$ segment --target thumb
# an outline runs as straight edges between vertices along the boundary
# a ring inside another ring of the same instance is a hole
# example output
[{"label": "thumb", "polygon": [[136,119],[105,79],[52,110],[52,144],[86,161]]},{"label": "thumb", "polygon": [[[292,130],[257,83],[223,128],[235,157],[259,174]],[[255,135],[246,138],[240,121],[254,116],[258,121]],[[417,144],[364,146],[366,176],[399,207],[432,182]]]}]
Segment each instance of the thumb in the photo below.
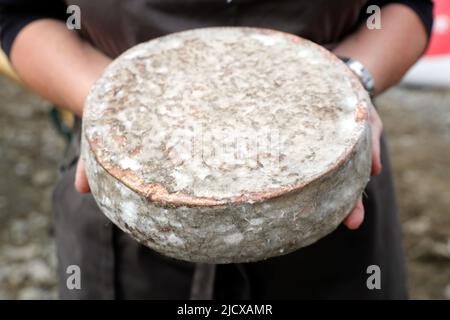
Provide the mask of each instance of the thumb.
[{"label": "thumb", "polygon": [[80,156],[80,158],[78,162],[75,177],[75,188],[78,192],[82,193],[86,193],[90,192],[90,189],[85,171],[84,162]]},{"label": "thumb", "polygon": [[371,175],[376,176],[380,174],[382,170],[382,166],[380,154],[380,142],[383,126],[381,119],[378,114],[375,108],[372,106],[371,113],[371,118],[372,140],[372,162]]},{"label": "thumb", "polygon": [[364,219],[364,208],[362,200],[362,197],[360,197],[357,202],[354,208],[353,209],[344,220],[343,222],[345,226],[347,226],[348,229],[353,230],[358,229],[362,223]]}]

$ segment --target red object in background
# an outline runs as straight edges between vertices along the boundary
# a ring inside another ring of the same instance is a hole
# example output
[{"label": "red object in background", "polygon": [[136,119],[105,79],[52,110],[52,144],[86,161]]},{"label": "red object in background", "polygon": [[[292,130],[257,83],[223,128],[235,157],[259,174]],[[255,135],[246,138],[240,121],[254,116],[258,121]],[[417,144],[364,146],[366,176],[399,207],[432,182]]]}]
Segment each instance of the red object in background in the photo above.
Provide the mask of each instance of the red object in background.
[{"label": "red object in background", "polygon": [[435,17],[432,36],[429,47],[426,53],[426,57],[427,56],[450,55],[450,0],[434,0],[434,11]]},{"label": "red object in background", "polygon": [[433,29],[429,46],[425,54],[411,69],[405,76],[402,83],[418,85],[446,87],[450,88],[450,0],[434,0],[435,5],[434,10],[435,17]]}]

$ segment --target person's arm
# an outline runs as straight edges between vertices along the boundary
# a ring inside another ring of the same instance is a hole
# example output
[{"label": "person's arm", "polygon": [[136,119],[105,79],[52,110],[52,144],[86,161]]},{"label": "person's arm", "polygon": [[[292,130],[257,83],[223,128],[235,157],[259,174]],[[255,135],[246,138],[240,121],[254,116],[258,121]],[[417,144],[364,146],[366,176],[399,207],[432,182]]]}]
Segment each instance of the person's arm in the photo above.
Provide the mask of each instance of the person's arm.
[{"label": "person's arm", "polygon": [[[9,57],[14,67],[22,81],[37,93],[61,107],[66,108],[78,115],[82,114],[85,100],[91,87],[111,60],[89,44],[79,38],[76,32],[68,30],[64,22],[66,13],[66,4],[61,0],[50,0],[43,3],[32,0],[0,0],[0,35],[2,48]],[[76,180],[76,189],[81,192],[89,192],[88,182],[81,161],[78,166]]]},{"label": "person's arm", "polygon": [[[406,72],[418,59],[427,47],[429,31],[417,13],[411,7],[398,3],[384,5],[381,11],[381,21],[382,29],[369,30],[364,22],[356,32],[348,37],[334,49],[334,53],[339,56],[352,58],[364,64],[374,78],[375,86],[374,95],[379,94],[398,82]],[[381,173],[382,167],[380,157],[380,139],[382,131],[382,122],[376,110],[372,108],[370,116],[372,131],[372,175],[377,175]],[[362,223],[364,219],[364,209],[361,197],[343,223],[350,229],[357,229]]]},{"label": "person's arm", "polygon": [[[38,94],[61,107],[67,108],[78,115],[82,115],[85,100],[93,83],[98,79],[105,68],[111,62],[109,58],[86,42],[80,39],[76,33],[68,30],[64,22],[48,19],[40,19],[32,22],[22,29],[16,38],[12,47],[10,57],[13,65],[22,81]],[[79,192],[89,192],[90,190],[82,162],[78,164],[75,185]]]},{"label": "person's arm", "polygon": [[23,83],[29,86],[32,90],[61,107],[66,108],[80,115],[82,111],[84,99],[90,86],[109,61],[105,56],[78,37],[76,32],[68,30],[64,24],[68,16],[66,3],[62,0],[48,0],[44,2],[40,2],[33,0],[0,0],[0,36],[2,48],[8,57]]},{"label": "person's arm", "polygon": [[85,99],[91,87],[111,60],[102,53],[80,38],[75,32],[68,30],[63,22],[52,19],[40,19],[30,23],[21,30],[15,39],[10,51],[10,60],[21,80],[34,91],[48,100],[61,107],[69,109],[78,115],[82,114]]},{"label": "person's arm", "polygon": [[423,54],[428,42],[427,32],[424,25],[417,14],[409,7],[402,4],[392,3],[383,7],[381,11],[381,21],[382,29],[377,29],[369,30],[364,23],[357,32],[351,35],[343,41],[334,49],[334,53],[340,56],[350,57],[363,63],[366,68],[370,71],[375,81],[375,95],[379,94],[395,84],[401,79],[406,72],[418,59]]}]

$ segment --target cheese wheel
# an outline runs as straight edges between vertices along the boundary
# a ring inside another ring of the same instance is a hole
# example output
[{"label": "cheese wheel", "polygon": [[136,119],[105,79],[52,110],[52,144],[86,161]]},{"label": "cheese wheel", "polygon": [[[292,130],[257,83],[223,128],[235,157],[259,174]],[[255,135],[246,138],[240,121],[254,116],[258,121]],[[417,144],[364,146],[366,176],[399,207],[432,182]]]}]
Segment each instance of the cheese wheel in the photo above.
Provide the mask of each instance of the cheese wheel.
[{"label": "cheese wheel", "polygon": [[82,152],[92,193],[104,214],[120,228],[145,245],[170,257],[194,262],[223,263],[255,261],[291,252],[316,241],[334,230],[353,207],[369,179],[370,167],[370,128],[368,119],[370,99],[356,77],[342,62],[327,50],[311,42],[293,35],[267,29],[234,27],[217,27],[191,30],[169,35],[135,46],[113,61],[93,87],[87,99],[83,117]]}]

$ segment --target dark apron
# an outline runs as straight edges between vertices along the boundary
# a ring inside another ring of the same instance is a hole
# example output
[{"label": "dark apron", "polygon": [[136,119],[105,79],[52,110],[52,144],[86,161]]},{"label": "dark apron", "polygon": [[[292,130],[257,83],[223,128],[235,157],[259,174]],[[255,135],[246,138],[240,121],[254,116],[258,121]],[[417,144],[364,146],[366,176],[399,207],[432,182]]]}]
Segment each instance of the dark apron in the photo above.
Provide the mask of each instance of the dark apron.
[{"label": "dark apron", "polygon": [[[227,298],[242,299],[246,298],[399,299],[406,298],[404,267],[396,205],[386,147],[383,138],[381,151],[383,167],[382,175],[373,178],[367,187],[364,202],[366,217],[362,227],[353,232],[341,226],[331,234],[312,245],[287,255],[256,263],[219,265],[194,264],[165,257],[139,244],[117,228],[100,212],[92,196],[78,194],[73,187],[75,168],[79,152],[79,120],[76,131],[78,136],[73,139],[61,171],[62,175],[54,194],[61,298],[100,299],[126,298],[147,299]],[[82,15],[82,36],[112,58],[137,43],[173,32],[200,27],[226,25],[253,26],[271,28],[300,35],[323,45],[335,44],[357,27],[360,13],[367,1],[362,0],[318,1],[234,0],[229,3],[225,0],[114,0],[92,1],[69,1],[80,6]],[[78,265],[81,269],[81,290],[68,290],[66,284],[68,265]],[[369,265],[379,265],[381,272],[381,290],[368,290],[366,282],[369,276],[366,271]]]}]

